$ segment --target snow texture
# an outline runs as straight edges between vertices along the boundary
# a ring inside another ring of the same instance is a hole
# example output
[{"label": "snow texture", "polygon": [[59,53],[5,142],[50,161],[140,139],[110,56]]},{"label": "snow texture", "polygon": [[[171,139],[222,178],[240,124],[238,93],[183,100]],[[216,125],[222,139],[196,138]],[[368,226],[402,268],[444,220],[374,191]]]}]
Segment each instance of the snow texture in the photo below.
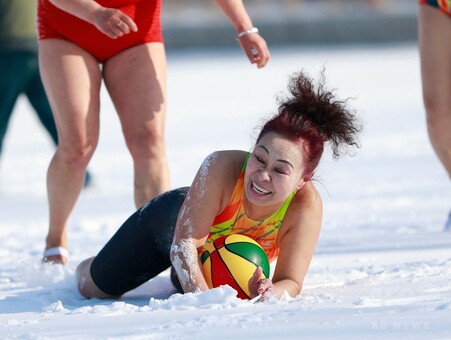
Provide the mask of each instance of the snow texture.
[{"label": "snow texture", "polygon": [[240,50],[212,52],[206,51],[169,53],[167,142],[173,187],[188,186],[206,156],[218,149],[250,149],[261,121],[276,110],[276,95],[284,93],[289,75],[303,69],[316,78],[324,66],[328,83],[340,98],[352,97],[349,103],[355,107],[365,125],[361,138],[362,147],[351,157],[346,156],[336,161],[326,154],[316,173],[315,183],[324,199],[324,218],[321,236],[300,296],[258,303],[236,299],[232,288],[222,287],[203,293],[175,295],[167,271],[118,300],[86,300],[76,291],[74,269],[83,259],[95,255],[129,215],[134,212],[132,166],[111,101],[102,88],[101,132],[99,145],[89,167],[94,176],[94,187],[83,192],[69,223],[70,260],[66,267],[40,264],[47,227],[47,209],[45,183],[46,170],[53,152],[53,147],[25,98],[19,98],[2,155],[0,185],[0,339],[103,339],[107,338],[148,339],[313,338],[356,339],[451,338],[451,233],[442,231],[451,209],[450,181],[432,150],[427,136],[421,92],[418,51],[416,45],[383,45],[346,47],[273,49],[271,61],[265,69],[258,70],[250,66]]}]

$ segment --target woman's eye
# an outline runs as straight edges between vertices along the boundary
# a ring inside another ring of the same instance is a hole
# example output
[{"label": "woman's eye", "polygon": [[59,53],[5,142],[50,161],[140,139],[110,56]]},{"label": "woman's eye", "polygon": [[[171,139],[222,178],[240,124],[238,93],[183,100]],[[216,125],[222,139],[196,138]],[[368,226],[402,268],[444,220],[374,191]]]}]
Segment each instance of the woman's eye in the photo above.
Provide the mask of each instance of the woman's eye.
[{"label": "woman's eye", "polygon": [[283,170],[279,169],[275,169],[275,170],[277,173],[285,175],[287,173]]},{"label": "woman's eye", "polygon": [[263,161],[260,157],[256,156],[255,155],[256,160],[261,163],[263,163]]}]

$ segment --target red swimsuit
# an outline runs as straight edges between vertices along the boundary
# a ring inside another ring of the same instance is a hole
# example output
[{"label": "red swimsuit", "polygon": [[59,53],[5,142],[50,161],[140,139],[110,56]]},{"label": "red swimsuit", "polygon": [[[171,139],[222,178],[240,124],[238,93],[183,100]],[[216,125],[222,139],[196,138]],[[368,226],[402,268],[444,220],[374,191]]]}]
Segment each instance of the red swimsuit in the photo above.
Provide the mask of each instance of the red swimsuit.
[{"label": "red swimsuit", "polygon": [[38,0],[37,21],[39,40],[48,39],[61,39],[70,41],[92,54],[99,62],[103,62],[128,48],[150,42],[163,42],[161,23],[161,0],[96,0],[101,6],[119,9],[134,20],[138,27],[138,32],[132,32],[116,39],[110,38],[101,32],[93,25],[57,8],[47,0]]}]

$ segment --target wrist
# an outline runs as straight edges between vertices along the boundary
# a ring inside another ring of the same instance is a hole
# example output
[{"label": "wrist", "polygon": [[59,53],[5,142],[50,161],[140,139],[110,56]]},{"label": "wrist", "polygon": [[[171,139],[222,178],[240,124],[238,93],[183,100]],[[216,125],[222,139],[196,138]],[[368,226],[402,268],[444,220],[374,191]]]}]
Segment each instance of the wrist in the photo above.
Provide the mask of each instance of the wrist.
[{"label": "wrist", "polygon": [[249,34],[252,34],[259,33],[259,31],[257,27],[251,27],[251,28],[244,30],[240,31],[237,35],[236,39],[238,40],[243,37]]},{"label": "wrist", "polygon": [[85,13],[86,19],[87,21],[92,23],[94,22],[98,12],[103,9],[103,6],[102,6],[96,2],[92,2],[94,3],[88,3],[86,7],[85,8]]}]

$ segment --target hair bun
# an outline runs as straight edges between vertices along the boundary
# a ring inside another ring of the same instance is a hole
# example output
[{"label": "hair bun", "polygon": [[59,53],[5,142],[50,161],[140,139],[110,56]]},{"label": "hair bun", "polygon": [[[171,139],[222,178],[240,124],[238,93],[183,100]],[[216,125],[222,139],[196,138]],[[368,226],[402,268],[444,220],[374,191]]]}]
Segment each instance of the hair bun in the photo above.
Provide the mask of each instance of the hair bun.
[{"label": "hair bun", "polygon": [[280,101],[279,114],[286,110],[291,115],[293,120],[301,119],[305,125],[311,125],[317,132],[323,142],[330,142],[334,158],[338,157],[341,153],[342,149],[346,149],[350,146],[354,146],[358,147],[357,136],[361,130],[361,126],[357,121],[356,115],[355,111],[348,108],[347,103],[349,99],[342,101],[335,98],[334,91],[326,89],[325,82],[324,69],[323,69],[316,85],[313,80],[302,71],[291,76],[288,86],[289,95]]}]

